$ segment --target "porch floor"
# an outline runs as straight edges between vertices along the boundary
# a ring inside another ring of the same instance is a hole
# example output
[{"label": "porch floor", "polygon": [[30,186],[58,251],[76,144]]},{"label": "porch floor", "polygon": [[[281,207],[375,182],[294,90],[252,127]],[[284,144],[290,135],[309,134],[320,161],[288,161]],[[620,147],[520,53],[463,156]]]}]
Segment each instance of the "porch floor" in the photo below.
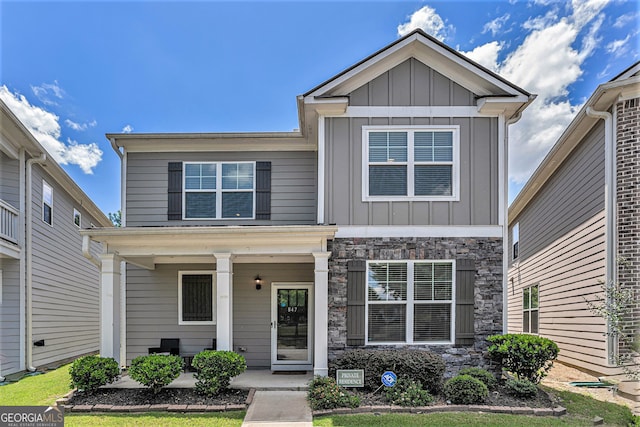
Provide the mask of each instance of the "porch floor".
[{"label": "porch floor", "polygon": [[[272,390],[292,390],[299,391],[308,389],[308,385],[313,376],[313,372],[307,372],[303,374],[282,372],[284,373],[274,373],[269,369],[261,370],[255,369],[253,370],[248,370],[231,380],[230,388],[241,389]],[[192,372],[183,372],[177,379],[167,386],[167,388],[194,388],[196,381]],[[104,388],[143,388],[144,386],[133,380],[125,373],[119,380],[111,384],[104,386]]]}]

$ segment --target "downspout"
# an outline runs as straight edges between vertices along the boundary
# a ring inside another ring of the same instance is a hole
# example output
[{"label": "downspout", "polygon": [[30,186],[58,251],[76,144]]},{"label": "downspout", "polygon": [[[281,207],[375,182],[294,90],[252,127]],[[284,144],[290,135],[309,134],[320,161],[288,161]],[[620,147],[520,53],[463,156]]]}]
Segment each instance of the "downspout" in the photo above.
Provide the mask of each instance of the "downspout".
[{"label": "downspout", "polygon": [[[604,192],[605,204],[604,208],[605,224],[605,282],[607,285],[615,283],[616,279],[616,229],[615,225],[616,213],[616,208],[615,204],[616,196],[616,189],[615,184],[616,180],[615,151],[616,144],[613,126],[612,114],[607,111],[596,111],[589,105],[586,110],[587,116],[598,119],[603,119],[605,126],[605,187]],[[614,365],[617,352],[617,346],[612,334],[608,334],[607,341],[608,363]],[[613,302],[611,296],[607,296],[606,306],[610,306]],[[609,321],[607,325],[607,330],[611,333],[611,324]]]},{"label": "downspout", "polygon": [[42,153],[39,158],[31,158],[26,161],[26,223],[25,249],[26,253],[26,347],[26,369],[32,373],[37,369],[33,366],[33,321],[32,317],[33,311],[33,294],[32,290],[33,284],[32,271],[33,263],[32,259],[33,251],[32,245],[33,225],[33,203],[32,198],[33,194],[32,183],[32,172],[33,164],[43,164],[47,158],[46,154]]},{"label": "downspout", "polygon": [[82,252],[83,256],[93,263],[99,270],[101,267],[101,261],[93,255],[90,251],[90,237],[89,235],[85,235],[83,236],[82,245]]}]

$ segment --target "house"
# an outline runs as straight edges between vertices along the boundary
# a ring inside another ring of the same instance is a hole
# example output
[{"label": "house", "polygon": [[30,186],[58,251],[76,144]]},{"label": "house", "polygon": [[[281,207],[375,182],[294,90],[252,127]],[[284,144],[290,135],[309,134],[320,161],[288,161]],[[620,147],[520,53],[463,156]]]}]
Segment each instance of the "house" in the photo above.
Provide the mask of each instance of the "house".
[{"label": "house", "polygon": [[[606,320],[590,311],[587,302],[603,297],[603,283],[618,283],[622,289],[634,290],[637,296],[640,289],[640,221],[638,202],[640,198],[640,143],[638,138],[640,110],[640,61],[610,81],[599,85],[509,207],[509,331],[539,334],[555,341],[560,348],[559,361],[601,376],[619,376],[622,372],[616,365],[616,357],[625,351],[607,332]],[[630,334],[638,334],[640,307],[636,302],[625,327]],[[640,401],[639,383],[624,382],[620,386],[620,390]]]},{"label": "house", "polygon": [[298,97],[300,131],[276,133],[107,134],[122,162],[122,228],[82,230],[85,240],[102,243],[101,354],[115,357],[125,365],[166,338],[179,338],[180,353],[188,357],[215,343],[217,349],[237,351],[245,356],[249,367],[277,370],[309,370],[326,376],[329,361],[348,348],[421,348],[441,352],[453,367],[479,362],[487,335],[504,332],[505,311],[507,211],[507,131],[534,97],[417,29]]},{"label": "house", "polygon": [[[97,351],[99,347],[99,268],[83,256],[80,228],[109,227],[111,222],[50,156],[5,104],[0,100],[0,377],[49,365],[84,354]],[[101,253],[100,244],[92,243],[89,249],[94,253]]]}]

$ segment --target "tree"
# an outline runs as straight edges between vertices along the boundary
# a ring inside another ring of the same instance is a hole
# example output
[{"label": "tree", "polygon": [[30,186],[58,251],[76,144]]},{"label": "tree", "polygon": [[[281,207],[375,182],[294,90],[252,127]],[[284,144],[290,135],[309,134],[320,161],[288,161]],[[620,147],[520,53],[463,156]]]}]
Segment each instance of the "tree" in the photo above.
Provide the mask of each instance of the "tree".
[{"label": "tree", "polygon": [[118,212],[112,213],[108,213],[108,216],[111,221],[114,225],[116,227],[121,227],[121,210],[116,211]]}]

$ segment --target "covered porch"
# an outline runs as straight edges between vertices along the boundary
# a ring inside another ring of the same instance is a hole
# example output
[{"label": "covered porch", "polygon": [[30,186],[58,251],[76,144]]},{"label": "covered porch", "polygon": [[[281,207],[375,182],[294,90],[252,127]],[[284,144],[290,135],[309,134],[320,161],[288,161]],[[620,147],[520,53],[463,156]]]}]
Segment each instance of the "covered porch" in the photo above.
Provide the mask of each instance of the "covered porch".
[{"label": "covered porch", "polygon": [[317,375],[326,375],[328,370],[327,350],[328,316],[328,263],[327,240],[332,240],[337,228],[325,226],[226,226],[222,227],[132,227],[83,230],[84,247],[88,248],[91,240],[103,243],[103,254],[84,253],[101,266],[101,355],[116,358],[124,367],[136,356],[147,354],[149,348],[159,346],[161,338],[178,338],[181,356],[188,358],[215,343],[216,349],[236,351],[246,357],[249,369],[292,370],[312,371]]}]

